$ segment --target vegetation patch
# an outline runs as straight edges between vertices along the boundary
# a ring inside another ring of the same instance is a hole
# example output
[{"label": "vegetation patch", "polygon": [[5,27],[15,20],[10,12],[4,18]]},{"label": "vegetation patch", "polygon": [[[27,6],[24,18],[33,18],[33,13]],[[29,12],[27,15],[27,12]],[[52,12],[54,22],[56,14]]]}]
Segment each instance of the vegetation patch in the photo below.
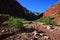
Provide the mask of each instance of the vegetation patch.
[{"label": "vegetation patch", "polygon": [[1,15],[2,15],[8,18],[8,20],[3,22],[2,25],[11,26],[15,29],[21,30],[19,29],[23,30],[24,29],[23,24],[23,22],[27,20],[26,19],[20,18],[15,17],[7,14],[0,14]]},{"label": "vegetation patch", "polygon": [[60,16],[60,10],[57,14]]},{"label": "vegetation patch", "polygon": [[43,17],[41,18],[36,21],[41,22],[42,22],[42,23],[54,26],[56,25],[55,21],[54,21],[49,17]]}]

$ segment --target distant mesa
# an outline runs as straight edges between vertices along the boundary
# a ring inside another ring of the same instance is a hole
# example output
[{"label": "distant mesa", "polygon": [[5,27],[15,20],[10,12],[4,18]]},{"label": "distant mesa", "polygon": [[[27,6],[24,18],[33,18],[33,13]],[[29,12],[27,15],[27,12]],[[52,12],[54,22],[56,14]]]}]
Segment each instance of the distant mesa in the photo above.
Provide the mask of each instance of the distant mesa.
[{"label": "distant mesa", "polygon": [[48,16],[54,18],[53,21],[54,19],[59,26],[60,24],[60,16],[57,14],[60,10],[60,1],[56,3],[50,7],[44,12],[43,16]]}]

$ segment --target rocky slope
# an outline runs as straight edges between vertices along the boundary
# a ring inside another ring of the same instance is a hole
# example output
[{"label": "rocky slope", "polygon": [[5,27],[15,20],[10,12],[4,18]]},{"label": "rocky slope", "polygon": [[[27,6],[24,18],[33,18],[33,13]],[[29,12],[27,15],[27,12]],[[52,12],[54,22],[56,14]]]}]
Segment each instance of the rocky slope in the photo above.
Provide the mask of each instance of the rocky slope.
[{"label": "rocky slope", "polygon": [[[58,2],[57,2],[53,5],[48,8],[44,13],[43,16],[49,16],[53,18],[53,21],[54,19],[59,26],[60,24],[60,20],[59,22],[60,18],[59,14],[57,14],[60,10],[60,1]],[[57,20],[58,20],[58,21],[57,22]]]},{"label": "rocky slope", "polygon": [[[34,21],[27,21],[24,25],[23,23],[24,28],[23,29],[25,30],[21,31],[23,30],[19,31],[17,31],[11,26],[9,26],[1,25],[2,23],[3,22],[9,19],[5,17],[1,15],[0,15],[0,40],[60,40],[60,26],[55,25],[57,26],[47,25],[46,24]],[[0,14],[9,14],[15,16],[16,17],[25,18],[29,20],[35,20],[43,16],[49,16],[53,18],[53,20],[56,20],[54,21],[59,20],[60,20],[60,16],[56,15],[57,12],[60,11],[60,2],[58,2],[54,5],[46,10],[44,13],[40,14],[36,12],[32,12],[28,10],[22,6],[15,0],[0,0]],[[15,22],[15,21],[14,20],[14,22]]]},{"label": "rocky slope", "polygon": [[6,26],[1,28],[0,29],[0,40],[60,40],[60,25],[59,27],[57,26],[46,25],[42,23],[36,22],[29,22],[25,24],[24,25],[27,30],[26,30],[23,32],[19,32],[13,31],[15,30],[11,27]]},{"label": "rocky slope", "polygon": [[44,12],[44,16],[51,16],[51,17],[55,15],[59,10],[60,12],[60,1],[58,2],[57,2],[51,6]]},{"label": "rocky slope", "polygon": [[34,20],[40,18],[39,15],[41,14],[36,15],[32,12],[28,10],[15,0],[0,0],[0,14],[4,13],[5,14],[9,14],[17,17],[29,19],[27,20]]}]

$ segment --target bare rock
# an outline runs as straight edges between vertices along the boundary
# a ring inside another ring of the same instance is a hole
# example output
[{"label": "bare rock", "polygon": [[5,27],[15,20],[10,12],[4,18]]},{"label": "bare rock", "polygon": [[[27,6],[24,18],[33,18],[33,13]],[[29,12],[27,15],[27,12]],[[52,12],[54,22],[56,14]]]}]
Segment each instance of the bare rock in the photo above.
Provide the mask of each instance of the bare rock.
[{"label": "bare rock", "polygon": [[5,27],[0,28],[0,38],[1,40],[9,36],[14,34],[15,32],[13,28],[8,26],[7,27],[3,26]]},{"label": "bare rock", "polygon": [[45,16],[49,16],[50,17],[55,21],[57,25],[60,25],[60,17],[58,13],[60,10],[60,1],[58,2],[57,2],[51,6],[43,13],[43,18]]}]

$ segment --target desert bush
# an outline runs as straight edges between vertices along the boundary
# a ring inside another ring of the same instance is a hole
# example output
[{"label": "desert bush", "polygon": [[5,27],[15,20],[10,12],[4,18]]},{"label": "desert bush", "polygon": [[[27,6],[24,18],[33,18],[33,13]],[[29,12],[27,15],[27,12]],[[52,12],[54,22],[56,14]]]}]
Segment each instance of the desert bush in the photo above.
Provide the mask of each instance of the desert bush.
[{"label": "desert bush", "polygon": [[7,17],[8,17],[9,20],[3,22],[2,25],[12,26],[14,29],[19,29],[17,30],[22,29],[23,30],[24,29],[23,24],[23,23],[25,20],[26,19],[14,17],[10,15],[3,15]]},{"label": "desert bush", "polygon": [[39,19],[36,21],[41,22],[45,24],[52,25],[52,26],[56,25],[55,21],[54,21],[49,17],[43,17]]},{"label": "desert bush", "polygon": [[18,19],[17,18],[21,20],[19,21],[28,21],[26,19],[22,18],[15,17],[8,14],[0,14],[1,15],[8,18],[10,20],[14,19],[14,18]]},{"label": "desert bush", "polygon": [[60,10],[57,14],[60,16]]},{"label": "desert bush", "polygon": [[2,24],[10,26],[13,26],[14,28],[18,28],[23,26],[23,24],[19,18],[12,18],[14,17],[11,18],[8,20],[2,23]]},{"label": "desert bush", "polygon": [[0,16],[3,16],[9,18],[12,16],[8,14],[2,14],[4,13],[0,14]]}]

